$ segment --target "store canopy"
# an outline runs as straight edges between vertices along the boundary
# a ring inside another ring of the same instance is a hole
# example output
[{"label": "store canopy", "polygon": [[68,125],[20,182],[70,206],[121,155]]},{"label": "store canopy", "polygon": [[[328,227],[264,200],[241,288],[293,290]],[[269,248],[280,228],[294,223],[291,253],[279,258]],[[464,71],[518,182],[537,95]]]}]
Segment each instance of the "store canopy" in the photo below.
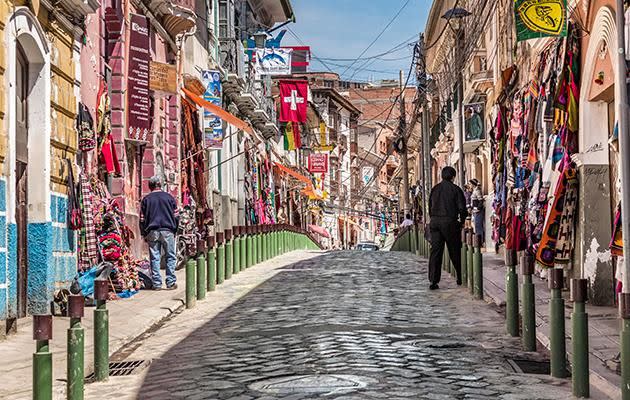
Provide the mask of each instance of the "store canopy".
[{"label": "store canopy", "polygon": [[308,229],[313,232],[325,238],[330,238],[330,235],[326,229],[320,226],[314,225],[308,225]]},{"label": "store canopy", "polygon": [[254,135],[253,127],[246,122],[242,120],[218,106],[209,102],[205,100],[186,88],[181,88],[186,97],[201,107],[214,114],[218,117],[224,121],[237,128]]},{"label": "store canopy", "polygon": [[293,177],[298,180],[308,185],[312,185],[312,180],[307,177],[277,162],[274,162],[274,165],[282,172]]}]

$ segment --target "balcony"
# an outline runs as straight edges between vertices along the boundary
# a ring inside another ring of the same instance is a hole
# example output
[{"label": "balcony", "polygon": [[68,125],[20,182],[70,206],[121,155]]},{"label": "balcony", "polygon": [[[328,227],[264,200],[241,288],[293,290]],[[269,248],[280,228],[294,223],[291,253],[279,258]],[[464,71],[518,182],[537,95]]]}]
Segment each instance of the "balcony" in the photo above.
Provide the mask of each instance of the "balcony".
[{"label": "balcony", "polygon": [[174,37],[185,31],[189,30],[196,25],[195,0],[148,0],[148,6],[149,10],[160,19],[165,29]]}]

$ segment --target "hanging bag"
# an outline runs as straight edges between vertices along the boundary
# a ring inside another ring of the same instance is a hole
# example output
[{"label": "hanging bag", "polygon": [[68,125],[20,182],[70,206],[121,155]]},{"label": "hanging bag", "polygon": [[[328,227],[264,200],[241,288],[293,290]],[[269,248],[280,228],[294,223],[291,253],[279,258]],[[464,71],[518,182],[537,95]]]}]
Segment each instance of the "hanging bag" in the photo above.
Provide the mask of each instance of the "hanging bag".
[{"label": "hanging bag", "polygon": [[68,227],[72,230],[80,230],[83,226],[81,214],[81,211],[76,194],[77,187],[75,183],[73,172],[72,164],[70,160],[66,159],[68,170],[67,184],[68,186]]}]

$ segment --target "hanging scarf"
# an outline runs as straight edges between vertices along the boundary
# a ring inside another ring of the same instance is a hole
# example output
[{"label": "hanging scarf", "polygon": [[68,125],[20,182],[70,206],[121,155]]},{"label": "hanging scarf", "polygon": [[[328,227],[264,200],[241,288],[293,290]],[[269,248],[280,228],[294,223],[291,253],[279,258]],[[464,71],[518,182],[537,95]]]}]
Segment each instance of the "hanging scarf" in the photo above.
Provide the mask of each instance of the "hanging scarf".
[{"label": "hanging scarf", "polygon": [[81,271],[88,270],[98,263],[98,242],[96,234],[95,219],[95,213],[93,207],[93,193],[92,188],[88,179],[82,172],[79,176],[79,203],[82,213],[82,226],[79,232],[79,267]]}]

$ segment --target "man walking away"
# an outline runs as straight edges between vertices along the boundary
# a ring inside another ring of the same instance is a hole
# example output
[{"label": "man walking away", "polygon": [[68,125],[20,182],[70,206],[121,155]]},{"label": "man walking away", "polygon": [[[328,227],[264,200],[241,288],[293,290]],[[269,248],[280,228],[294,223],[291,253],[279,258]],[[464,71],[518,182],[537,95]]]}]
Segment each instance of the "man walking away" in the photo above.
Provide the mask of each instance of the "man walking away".
[{"label": "man walking away", "polygon": [[175,272],[176,264],[176,243],[175,236],[178,226],[177,201],[168,193],[162,191],[162,183],[160,177],[155,176],[149,179],[149,187],[151,191],[141,202],[140,230],[149,246],[153,286],[154,290],[160,290],[162,286],[162,280],[160,271],[162,251],[164,251],[166,258],[166,290],[173,290],[177,288]]},{"label": "man walking away", "polygon": [[445,242],[448,247],[450,258],[457,274],[457,284],[462,285],[461,270],[461,229],[467,217],[466,201],[462,189],[453,183],[456,173],[455,169],[451,167],[445,167],[442,171],[442,181],[432,189],[430,196],[430,229],[431,251],[429,265],[429,273],[430,289],[434,290],[439,288],[438,284],[441,278],[441,265],[443,257]]}]

